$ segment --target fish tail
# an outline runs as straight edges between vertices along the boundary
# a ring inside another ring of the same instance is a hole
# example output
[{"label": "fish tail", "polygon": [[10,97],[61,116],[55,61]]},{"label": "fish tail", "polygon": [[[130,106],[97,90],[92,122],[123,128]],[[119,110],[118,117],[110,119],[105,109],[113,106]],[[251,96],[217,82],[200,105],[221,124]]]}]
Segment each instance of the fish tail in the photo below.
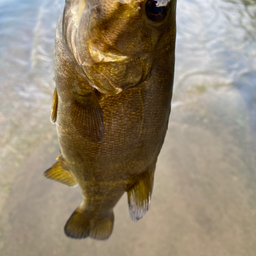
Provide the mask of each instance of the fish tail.
[{"label": "fish tail", "polygon": [[81,204],[74,212],[69,219],[66,224],[64,228],[65,234],[69,237],[77,239],[81,239],[83,238],[90,237],[97,240],[104,240],[108,239],[112,232],[113,228],[114,219],[114,215],[113,210],[109,211],[110,212],[105,213],[99,217],[95,217],[95,214],[93,215],[82,209],[84,208]]}]

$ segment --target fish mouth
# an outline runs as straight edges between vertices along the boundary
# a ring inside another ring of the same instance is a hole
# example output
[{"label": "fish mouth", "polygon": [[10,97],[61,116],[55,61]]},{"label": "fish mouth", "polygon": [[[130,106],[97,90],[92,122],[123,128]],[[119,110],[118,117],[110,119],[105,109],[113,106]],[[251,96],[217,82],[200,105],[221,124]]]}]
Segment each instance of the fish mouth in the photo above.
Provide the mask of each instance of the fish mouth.
[{"label": "fish mouth", "polygon": [[148,57],[143,53],[129,55],[119,51],[121,50],[114,45],[110,44],[102,34],[97,23],[98,12],[95,4],[97,0],[93,3],[83,0],[76,0],[77,6],[70,6],[71,9],[67,9],[64,15],[66,23],[64,27],[65,31],[64,32],[67,38],[67,44],[77,64],[81,67],[89,85],[97,90],[101,93],[115,95],[120,93],[127,88],[130,87],[136,86],[145,80],[150,68]]},{"label": "fish mouth", "polygon": [[89,84],[100,92],[104,94],[116,95],[122,92],[128,88],[137,86],[141,84],[147,77],[149,73],[144,67],[144,65],[140,65],[139,61],[135,59],[129,59],[124,61],[106,62],[102,62],[96,63],[92,65],[88,65],[87,63],[82,63],[82,68],[88,80]]},{"label": "fish mouth", "polygon": [[[81,66],[84,72],[87,77],[89,84],[100,92],[106,94],[111,94],[113,95],[121,93],[126,88],[137,85],[142,79],[144,75],[143,64],[138,62],[140,62],[140,58],[133,58],[129,56],[120,54],[117,50],[109,50],[103,51],[88,41],[87,48],[89,58],[82,62]],[[106,50],[108,48],[105,43]]]}]

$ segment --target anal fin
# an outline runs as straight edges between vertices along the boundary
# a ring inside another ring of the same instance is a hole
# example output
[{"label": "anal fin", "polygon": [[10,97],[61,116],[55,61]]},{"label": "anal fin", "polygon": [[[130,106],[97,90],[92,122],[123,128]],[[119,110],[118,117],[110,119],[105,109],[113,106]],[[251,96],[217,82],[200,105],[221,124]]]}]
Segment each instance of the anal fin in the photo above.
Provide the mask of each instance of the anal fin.
[{"label": "anal fin", "polygon": [[86,140],[94,142],[99,142],[103,139],[104,135],[105,129],[103,121],[103,115],[102,110],[98,101],[97,97],[93,91],[89,91],[89,92],[83,95],[78,94],[74,92],[72,97],[71,110],[72,122],[78,131]]},{"label": "anal fin", "polygon": [[62,183],[69,186],[76,186],[77,184],[77,182],[71,172],[65,168],[65,166],[63,162],[63,160],[59,160],[59,161],[55,163],[52,167],[45,171],[44,174],[45,177]]},{"label": "anal fin", "polygon": [[145,215],[149,208],[152,192],[153,187],[154,175],[155,165],[152,167],[148,168],[148,169],[144,174],[127,192],[128,197],[128,201],[130,216],[132,220],[137,221],[143,217]]},{"label": "anal fin", "polygon": [[100,217],[96,218],[95,213],[90,214],[83,210],[83,204],[77,208],[71,216],[67,222],[64,228],[65,234],[69,237],[77,239],[81,239],[83,238],[90,237],[97,240],[104,240],[108,239],[111,234],[113,229],[114,217],[113,211],[108,212]]},{"label": "anal fin", "polygon": [[53,98],[51,110],[51,115],[50,120],[53,124],[55,123],[57,119],[57,115],[58,101],[58,97],[56,87],[53,94]]}]

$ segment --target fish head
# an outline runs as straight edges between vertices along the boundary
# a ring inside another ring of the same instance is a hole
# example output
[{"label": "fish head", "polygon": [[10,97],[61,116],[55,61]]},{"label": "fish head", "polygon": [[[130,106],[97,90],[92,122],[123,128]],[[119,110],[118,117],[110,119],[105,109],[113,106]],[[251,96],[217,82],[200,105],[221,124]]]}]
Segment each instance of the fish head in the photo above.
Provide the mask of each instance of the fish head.
[{"label": "fish head", "polygon": [[176,0],[66,0],[66,4],[63,18],[64,30],[67,42],[77,62],[82,68],[91,86],[92,86],[102,93],[117,94],[129,87],[139,85],[149,76],[154,63],[158,61],[158,53],[167,52],[170,46],[175,44],[175,18]]}]

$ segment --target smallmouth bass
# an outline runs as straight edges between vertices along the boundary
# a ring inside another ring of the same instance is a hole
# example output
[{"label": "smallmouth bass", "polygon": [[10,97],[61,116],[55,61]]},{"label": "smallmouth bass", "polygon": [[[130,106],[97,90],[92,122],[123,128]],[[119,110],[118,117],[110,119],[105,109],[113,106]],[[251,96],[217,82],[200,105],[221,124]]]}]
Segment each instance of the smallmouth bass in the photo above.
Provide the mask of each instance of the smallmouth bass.
[{"label": "smallmouth bass", "polygon": [[61,154],[54,165],[44,173],[46,177],[70,186],[80,185],[83,196],[83,201],[70,217],[65,226],[64,230],[67,236],[74,238],[84,238],[89,237],[100,240],[108,239],[112,232],[114,219],[113,209],[123,194],[127,191],[129,210],[132,220],[137,221],[145,215],[149,207],[152,192],[155,168],[156,164],[167,130],[172,94],[175,54],[176,22],[176,0],[66,0],[63,14],[57,25],[55,43],[55,80],[56,86],[53,97],[51,116],[51,121],[56,124]]}]

